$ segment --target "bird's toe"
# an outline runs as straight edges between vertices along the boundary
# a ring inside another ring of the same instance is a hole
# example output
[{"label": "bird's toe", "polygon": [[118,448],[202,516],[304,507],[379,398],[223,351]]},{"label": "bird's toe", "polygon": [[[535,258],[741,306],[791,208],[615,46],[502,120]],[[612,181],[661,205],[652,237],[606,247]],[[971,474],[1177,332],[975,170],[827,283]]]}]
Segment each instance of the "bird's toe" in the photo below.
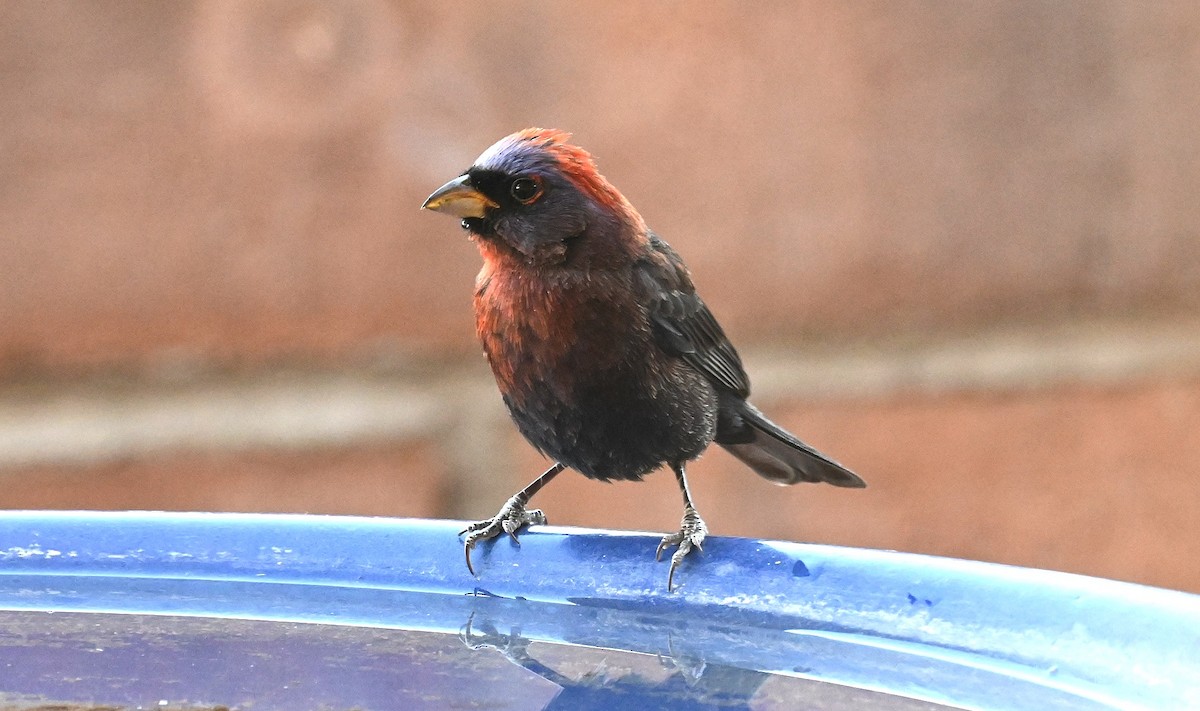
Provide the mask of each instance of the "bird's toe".
[{"label": "bird's toe", "polygon": [[662,552],[669,547],[674,545],[678,547],[671,557],[671,563],[668,575],[668,591],[673,590],[673,580],[676,570],[680,564],[693,549],[702,550],[702,545],[707,535],[707,527],[696,511],[689,507],[685,512],[679,531],[663,537],[656,551],[656,561],[661,559]]},{"label": "bird's toe", "polygon": [[517,532],[529,525],[545,525],[548,519],[540,509],[526,509],[515,497],[507,502],[493,518],[471,524],[462,530],[459,535],[464,537],[464,552],[468,569],[471,574],[475,575],[471,559],[471,551],[479,542],[494,539],[502,533],[508,534],[511,539],[519,545]]}]

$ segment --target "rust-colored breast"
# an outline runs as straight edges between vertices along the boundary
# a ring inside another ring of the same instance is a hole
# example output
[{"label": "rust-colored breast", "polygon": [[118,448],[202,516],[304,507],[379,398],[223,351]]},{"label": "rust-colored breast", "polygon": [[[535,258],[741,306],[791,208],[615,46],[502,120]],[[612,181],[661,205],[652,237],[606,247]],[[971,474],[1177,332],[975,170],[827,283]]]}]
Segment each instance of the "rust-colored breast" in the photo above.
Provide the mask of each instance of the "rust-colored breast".
[{"label": "rust-colored breast", "polygon": [[475,299],[477,332],[501,390],[518,407],[533,392],[549,393],[568,401],[577,385],[589,383],[629,362],[649,341],[649,326],[644,312],[630,293],[627,274],[615,272],[584,274],[572,272],[513,269],[487,263],[478,278]]}]

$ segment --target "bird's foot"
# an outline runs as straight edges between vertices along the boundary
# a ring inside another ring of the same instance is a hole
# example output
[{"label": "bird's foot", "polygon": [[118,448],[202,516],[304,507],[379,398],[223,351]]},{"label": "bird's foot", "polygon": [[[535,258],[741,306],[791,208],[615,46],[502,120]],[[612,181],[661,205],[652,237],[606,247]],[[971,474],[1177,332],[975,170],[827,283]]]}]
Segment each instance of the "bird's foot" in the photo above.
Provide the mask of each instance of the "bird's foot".
[{"label": "bird's foot", "polygon": [[494,538],[505,532],[519,544],[516,534],[520,529],[528,525],[545,525],[548,519],[540,509],[526,509],[525,504],[517,495],[507,501],[493,518],[472,524],[458,533],[464,537],[464,549],[467,567],[471,575],[475,575],[471,560],[471,551],[478,542]]},{"label": "bird's foot", "polygon": [[678,549],[671,557],[671,564],[668,576],[668,593],[673,589],[673,577],[679,564],[693,549],[702,550],[702,544],[707,534],[707,527],[694,508],[687,506],[678,532],[664,536],[656,551],[656,561],[661,560],[661,553],[670,546],[677,545]]}]

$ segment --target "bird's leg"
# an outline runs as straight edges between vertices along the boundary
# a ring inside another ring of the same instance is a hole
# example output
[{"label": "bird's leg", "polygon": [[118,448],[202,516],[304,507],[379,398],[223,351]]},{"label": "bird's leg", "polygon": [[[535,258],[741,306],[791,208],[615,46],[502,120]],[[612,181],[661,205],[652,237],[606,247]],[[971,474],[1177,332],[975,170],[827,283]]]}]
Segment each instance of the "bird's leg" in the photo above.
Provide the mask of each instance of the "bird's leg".
[{"label": "bird's leg", "polygon": [[531,498],[552,479],[566,467],[561,463],[556,463],[535,480],[510,498],[491,519],[477,522],[460,531],[459,536],[465,535],[464,546],[467,567],[471,574],[475,575],[471,561],[471,551],[479,541],[492,539],[504,532],[517,542],[516,532],[527,525],[543,525],[548,522],[542,510],[524,508]]},{"label": "bird's leg", "polygon": [[679,531],[663,537],[656,552],[656,560],[661,560],[662,551],[671,545],[678,545],[678,549],[672,556],[668,579],[668,592],[672,591],[674,574],[678,565],[693,548],[702,550],[702,544],[707,534],[707,527],[693,505],[682,462],[671,465],[681,490],[684,502],[684,513]]}]

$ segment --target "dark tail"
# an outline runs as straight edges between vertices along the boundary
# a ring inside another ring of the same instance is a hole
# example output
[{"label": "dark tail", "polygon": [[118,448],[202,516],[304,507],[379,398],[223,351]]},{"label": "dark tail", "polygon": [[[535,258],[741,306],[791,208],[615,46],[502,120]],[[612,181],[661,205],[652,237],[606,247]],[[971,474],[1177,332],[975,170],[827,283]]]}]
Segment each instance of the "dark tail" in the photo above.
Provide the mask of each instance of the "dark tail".
[{"label": "dark tail", "polygon": [[861,488],[867,486],[860,477],[801,441],[772,422],[748,402],[740,401],[722,404],[735,412],[724,411],[716,442],[763,477],[776,483],[788,485],[800,482],[825,482],[841,487]]}]

